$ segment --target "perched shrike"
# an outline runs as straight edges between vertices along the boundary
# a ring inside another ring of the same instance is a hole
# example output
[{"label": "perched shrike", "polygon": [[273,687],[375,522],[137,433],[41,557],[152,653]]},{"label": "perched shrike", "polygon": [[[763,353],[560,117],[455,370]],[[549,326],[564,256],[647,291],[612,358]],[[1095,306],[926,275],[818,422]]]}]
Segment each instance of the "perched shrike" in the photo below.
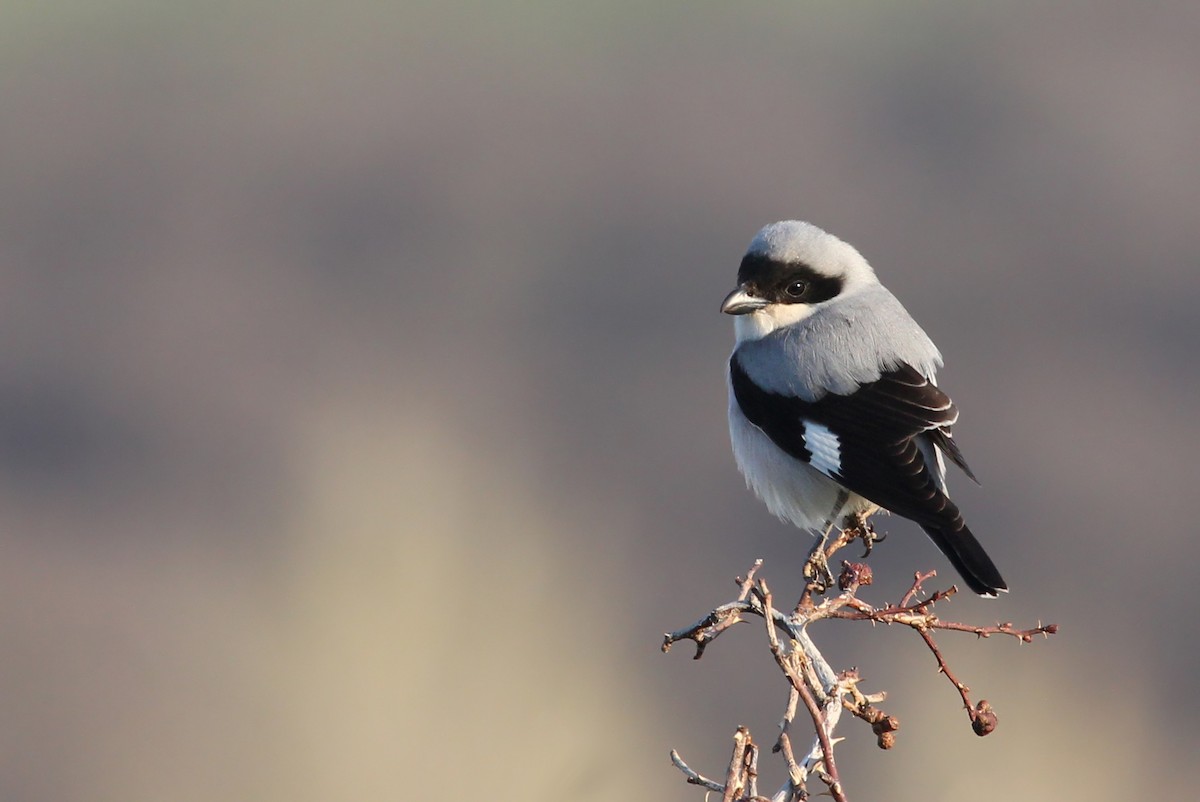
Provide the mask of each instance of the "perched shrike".
[{"label": "perched shrike", "polygon": [[826,532],[840,521],[859,524],[880,508],[917,522],[976,593],[991,597],[1008,587],[947,494],[943,454],[975,480],[950,432],[959,415],[950,398],[935,385],[935,371],[943,363],[939,351],[854,247],[808,223],[785,220],[764,227],[753,240],[739,267],[737,288],[725,298],[720,311],[735,316],[736,344],[729,363],[729,422],[734,456],[747,484],[775,515],[802,528]]}]

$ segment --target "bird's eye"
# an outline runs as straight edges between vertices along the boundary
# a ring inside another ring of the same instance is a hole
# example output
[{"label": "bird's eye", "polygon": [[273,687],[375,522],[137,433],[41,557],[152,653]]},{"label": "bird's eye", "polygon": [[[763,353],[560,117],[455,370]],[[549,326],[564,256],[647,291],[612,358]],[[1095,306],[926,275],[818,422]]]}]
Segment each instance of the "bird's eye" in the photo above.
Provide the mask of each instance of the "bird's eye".
[{"label": "bird's eye", "polygon": [[785,289],[785,293],[792,298],[800,298],[804,296],[808,288],[807,282],[800,280],[789,283]]}]

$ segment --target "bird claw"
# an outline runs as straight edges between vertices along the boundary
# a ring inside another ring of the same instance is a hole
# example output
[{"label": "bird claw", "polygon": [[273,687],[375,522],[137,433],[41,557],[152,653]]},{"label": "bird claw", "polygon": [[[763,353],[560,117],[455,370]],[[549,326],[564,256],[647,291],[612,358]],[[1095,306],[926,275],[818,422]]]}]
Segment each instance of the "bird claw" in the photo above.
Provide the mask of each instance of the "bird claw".
[{"label": "bird claw", "polygon": [[827,557],[823,547],[813,550],[803,567],[803,576],[818,594],[822,594],[832,586],[835,579],[829,566]]},{"label": "bird claw", "polygon": [[835,578],[829,566],[826,550],[829,532],[832,527],[831,524],[822,537],[816,541],[803,566],[803,576],[816,593],[821,594],[833,586]]},{"label": "bird claw", "polygon": [[860,536],[864,543],[864,551],[863,558],[869,557],[876,543],[883,542],[888,535],[884,534],[876,533],[873,528],[868,525],[867,530],[862,532]]},{"label": "bird claw", "polygon": [[853,539],[862,539],[865,549],[861,559],[869,557],[877,543],[883,542],[887,538],[887,533],[877,533],[873,526],[865,516],[848,516],[845,522],[846,526],[844,531],[849,531]]}]

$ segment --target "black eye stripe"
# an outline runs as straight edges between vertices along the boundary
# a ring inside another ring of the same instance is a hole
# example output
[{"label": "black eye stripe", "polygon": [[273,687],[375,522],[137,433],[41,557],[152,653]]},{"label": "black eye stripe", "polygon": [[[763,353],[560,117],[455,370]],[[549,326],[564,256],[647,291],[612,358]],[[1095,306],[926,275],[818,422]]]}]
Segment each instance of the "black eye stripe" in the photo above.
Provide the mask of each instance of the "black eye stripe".
[{"label": "black eye stripe", "polygon": [[[843,287],[843,280],[839,277],[833,277],[818,272],[803,262],[786,263],[771,259],[761,254],[747,254],[743,259],[738,272],[738,284],[750,284],[762,296],[775,303],[804,303],[813,304],[829,300],[839,295]],[[789,293],[788,289],[798,281],[807,285],[803,294],[797,297]]]}]

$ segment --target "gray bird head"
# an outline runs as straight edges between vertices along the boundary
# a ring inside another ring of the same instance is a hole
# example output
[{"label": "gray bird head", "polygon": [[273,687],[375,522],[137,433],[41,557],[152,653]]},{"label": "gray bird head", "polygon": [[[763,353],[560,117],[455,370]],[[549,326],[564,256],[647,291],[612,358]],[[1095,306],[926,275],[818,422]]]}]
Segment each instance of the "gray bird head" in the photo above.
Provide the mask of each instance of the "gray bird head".
[{"label": "gray bird head", "polygon": [[803,320],[821,306],[878,283],[873,270],[859,252],[849,244],[813,225],[802,221],[782,221],[765,226],[753,239],[739,267],[737,288],[726,297],[721,307],[722,312],[738,316],[734,326],[739,340],[760,338],[774,330]]}]

